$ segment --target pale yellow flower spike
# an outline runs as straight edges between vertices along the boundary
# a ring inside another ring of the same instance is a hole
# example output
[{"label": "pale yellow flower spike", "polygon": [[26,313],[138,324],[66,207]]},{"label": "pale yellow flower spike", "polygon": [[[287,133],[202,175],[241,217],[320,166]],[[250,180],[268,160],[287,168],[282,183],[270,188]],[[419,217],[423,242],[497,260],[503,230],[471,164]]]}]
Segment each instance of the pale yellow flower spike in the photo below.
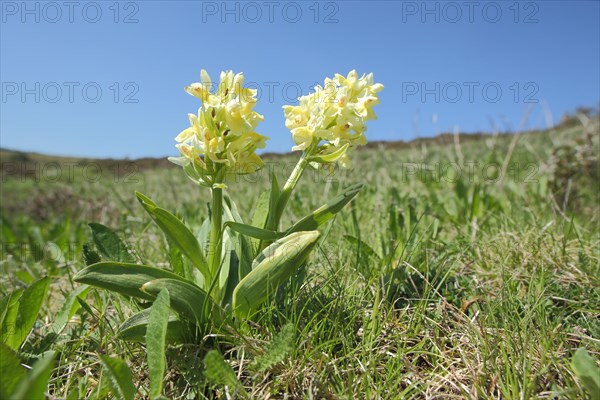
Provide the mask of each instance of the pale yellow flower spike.
[{"label": "pale yellow flower spike", "polygon": [[231,71],[223,71],[220,75],[220,82],[215,93],[212,92],[213,83],[208,73],[204,69],[200,71],[201,82],[193,83],[186,87],[185,91],[201,100],[202,104],[197,115],[189,114],[190,127],[183,130],[175,139],[181,156],[168,159],[183,168],[193,180],[207,186],[212,186],[212,181],[217,168],[226,168],[226,175],[253,173],[265,164],[255,152],[257,148],[263,148],[268,138],[255,132],[257,125],[265,118],[254,111],[257,91],[243,86],[244,77],[242,73],[235,74]]},{"label": "pale yellow flower spike", "polygon": [[316,85],[314,93],[300,97],[298,106],[283,106],[286,127],[291,130],[295,144],[292,151],[313,149],[312,160],[322,164],[338,163],[341,167],[347,168],[351,167],[351,162],[347,154],[352,148],[366,144],[366,121],[376,119],[373,107],[380,103],[377,93],[384,89],[381,83],[375,83],[372,72],[359,78],[356,70],[351,70],[346,77],[336,73],[333,78],[326,78],[323,87]]}]

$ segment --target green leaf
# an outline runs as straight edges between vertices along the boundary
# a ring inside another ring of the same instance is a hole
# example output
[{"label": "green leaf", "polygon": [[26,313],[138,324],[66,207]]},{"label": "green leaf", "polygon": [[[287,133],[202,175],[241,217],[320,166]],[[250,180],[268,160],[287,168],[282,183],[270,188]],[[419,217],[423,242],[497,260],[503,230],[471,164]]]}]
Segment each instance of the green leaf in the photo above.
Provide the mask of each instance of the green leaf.
[{"label": "green leaf", "polygon": [[279,228],[277,226],[279,221],[276,220],[277,216],[277,209],[279,205],[280,191],[276,176],[274,172],[272,172],[271,177],[271,186],[269,198],[269,205],[267,221],[264,228],[271,230],[276,230]]},{"label": "green leaf", "polygon": [[255,359],[254,364],[255,369],[260,372],[267,370],[276,364],[283,361],[293,348],[294,330],[294,324],[288,323],[282,327],[281,331],[276,335],[273,338],[267,347],[264,353]]},{"label": "green leaf", "polygon": [[348,142],[337,150],[331,153],[322,155],[316,155],[308,157],[308,161],[311,162],[323,163],[327,164],[332,163],[338,160],[346,151],[349,146]]},{"label": "green leaf", "polygon": [[86,265],[91,265],[97,263],[101,261],[101,259],[97,252],[93,249],[93,245],[90,243],[85,243],[83,247],[83,255],[84,261]]},{"label": "green leaf", "polygon": [[105,372],[108,377],[108,381],[112,391],[116,398],[126,400],[133,400],[137,391],[133,383],[131,369],[127,366],[126,362],[118,358],[112,358],[104,355],[100,356],[102,365]]},{"label": "green leaf", "polygon": [[288,234],[294,232],[315,230],[321,225],[333,218],[336,213],[338,212],[356,196],[363,186],[362,184],[356,184],[345,189],[343,193],[332,199],[309,215],[303,218],[291,227],[287,232]]},{"label": "green leaf", "polygon": [[20,381],[25,377],[26,373],[25,369],[21,365],[20,361],[16,353],[11,348],[0,342],[0,399],[7,399],[13,392]]},{"label": "green leaf", "polygon": [[181,252],[177,246],[173,244],[171,240],[167,239],[168,247],[168,252],[169,262],[171,266],[172,271],[177,274],[187,279],[191,279],[191,275],[186,270]]},{"label": "green leaf", "polygon": [[166,337],[169,314],[170,298],[168,289],[162,289],[158,294],[152,306],[149,316],[146,337],[146,347],[148,363],[150,383],[150,397],[154,399],[161,396],[166,365],[166,357],[165,353],[166,347]]},{"label": "green leaf", "polygon": [[216,324],[220,324],[223,319],[223,312],[218,305],[213,302],[205,291],[192,283],[187,281],[170,279],[157,279],[146,283],[142,286],[142,290],[151,295],[156,295],[164,289],[169,291],[171,307],[182,316],[194,322],[201,324],[207,323],[210,317]]},{"label": "green leaf", "polygon": [[251,225],[249,225],[228,221],[224,225],[229,228],[238,233],[254,238],[262,240],[268,240],[272,241],[283,237],[284,233],[272,231],[255,227]]},{"label": "green leaf", "polygon": [[45,394],[51,374],[53,368],[55,355],[52,351],[50,353],[34,363],[32,369],[19,382],[14,392],[9,398],[9,400],[21,400],[25,399],[32,400],[45,400]]},{"label": "green leaf", "polygon": [[267,220],[269,210],[270,194],[271,192],[268,188],[261,193],[255,206],[251,224],[258,228],[264,228]]},{"label": "green leaf", "polygon": [[255,259],[252,270],[238,285],[234,291],[233,298],[233,308],[238,316],[246,316],[258,308],[277,287],[291,276],[303,263],[316,244],[319,236],[319,231],[309,231],[307,232],[296,232],[278,240],[263,250]]},{"label": "green leaf", "polygon": [[237,243],[239,239],[237,234],[230,230],[223,230],[222,237],[223,245],[222,250],[221,265],[219,281],[219,292],[222,296],[219,303],[223,305],[231,304],[231,302],[233,291],[240,280],[239,275],[239,260],[235,251]]},{"label": "green leaf", "polygon": [[0,301],[0,324],[1,328],[0,333],[0,342],[5,343],[15,334],[15,330],[19,307],[19,300],[23,293],[23,289],[16,289]]},{"label": "green leaf", "polygon": [[584,387],[592,400],[596,400],[600,399],[600,370],[597,366],[595,361],[584,348],[579,348],[573,355],[571,364],[572,368],[576,375],[581,381]]},{"label": "green leaf", "polygon": [[[253,215],[251,225],[257,228],[264,229],[266,225],[269,211],[270,194],[271,192],[268,188],[261,193],[255,206]],[[253,251],[253,258],[256,254],[254,249],[258,249],[260,245],[260,240],[252,238],[251,240]]]},{"label": "green leaf", "polygon": [[[146,336],[148,322],[151,309],[149,308],[135,314],[122,323],[118,329],[117,332],[118,337],[124,340],[135,342],[145,342],[145,334]],[[187,324],[177,319],[176,315],[170,315],[169,317],[166,337],[167,343],[185,343],[191,336]]]},{"label": "green leaf", "polygon": [[59,311],[56,315],[52,324],[51,331],[57,334],[61,332],[66,326],[69,320],[70,320],[80,307],[80,303],[76,301],[78,297],[85,297],[90,289],[87,285],[82,285],[77,288],[71,292],[64,302]]},{"label": "green leaf", "polygon": [[148,213],[170,241],[181,250],[182,253],[200,270],[206,281],[210,282],[211,278],[208,264],[197,239],[185,224],[175,216],[167,211],[156,206],[149,198],[138,192],[135,193],[139,201]]},{"label": "green leaf", "polygon": [[226,386],[230,392],[241,395],[245,398],[250,398],[240,382],[231,366],[225,362],[222,355],[216,350],[211,350],[205,355],[204,362],[205,368],[204,373],[206,380],[213,385],[218,386]]},{"label": "green leaf", "polygon": [[[235,252],[237,260],[237,274],[235,279],[230,279],[229,282],[228,295],[232,295],[234,289],[238,282],[242,279],[251,271],[254,255],[253,244],[245,235],[237,233],[232,235],[233,236],[231,240],[233,244],[232,248]],[[244,225],[243,221],[237,210],[235,203],[231,200],[229,196],[225,196],[224,212],[226,220]],[[236,261],[235,259],[231,258],[232,263]],[[228,301],[232,300],[229,296]]]},{"label": "green leaf", "polygon": [[18,301],[18,308],[14,322],[12,332],[8,332],[5,341],[7,345],[15,350],[19,349],[29,334],[36,320],[41,307],[47,296],[48,289],[50,282],[50,278],[46,277],[35,282],[24,290]]},{"label": "green leaf", "polygon": [[116,261],[129,263],[133,263],[136,261],[130,253],[125,245],[115,233],[110,228],[98,223],[90,223],[89,226],[92,231],[92,237],[97,249],[107,261]]},{"label": "green leaf", "polygon": [[140,290],[143,284],[156,279],[169,279],[182,280],[184,279],[169,271],[143,265],[112,262],[101,262],[90,266],[82,270],[74,276],[74,281],[113,291],[125,295],[150,300],[154,297]]}]

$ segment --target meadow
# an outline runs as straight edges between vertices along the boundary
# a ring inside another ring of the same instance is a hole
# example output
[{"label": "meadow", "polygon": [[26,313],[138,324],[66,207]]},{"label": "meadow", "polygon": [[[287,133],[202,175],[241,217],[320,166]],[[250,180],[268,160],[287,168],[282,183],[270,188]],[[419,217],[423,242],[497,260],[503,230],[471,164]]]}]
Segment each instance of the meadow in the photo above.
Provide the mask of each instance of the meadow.
[{"label": "meadow", "polygon": [[[472,399],[599,398],[594,390],[600,353],[599,118],[595,115],[567,120],[553,129],[516,134],[452,135],[405,144],[377,143],[353,152],[353,170],[307,171],[290,200],[283,222],[287,226],[355,182],[365,184],[355,200],[322,228],[320,242],[304,268],[271,297],[255,316],[226,333],[206,333],[184,343],[169,343],[163,395],[173,399],[237,398],[338,399],[468,398]],[[87,224],[99,223],[111,228],[121,239],[135,262],[170,270],[187,267],[187,261],[177,254],[134,197],[137,190],[180,217],[196,233],[208,214],[209,193],[196,187],[179,168],[150,160],[138,162],[50,158],[6,152],[2,156],[0,296],[2,398],[26,398],[40,392],[53,399],[148,398],[150,385],[144,343],[121,339],[118,328],[129,316],[146,306],[143,302],[75,282],[72,277],[101,252]],[[270,186],[271,170],[282,183],[296,162],[292,155],[268,155],[264,169],[227,185],[243,219],[248,222],[262,192]]]}]

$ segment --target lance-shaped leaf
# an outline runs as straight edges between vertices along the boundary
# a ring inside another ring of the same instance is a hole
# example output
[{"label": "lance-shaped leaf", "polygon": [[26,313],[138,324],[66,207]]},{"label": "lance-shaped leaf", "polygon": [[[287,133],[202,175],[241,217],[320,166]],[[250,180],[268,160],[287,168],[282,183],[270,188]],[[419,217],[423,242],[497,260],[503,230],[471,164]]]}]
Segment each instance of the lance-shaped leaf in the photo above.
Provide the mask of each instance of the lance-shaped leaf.
[{"label": "lance-shaped leaf", "polygon": [[338,212],[355,197],[362,188],[363,184],[356,184],[345,189],[344,192],[332,199],[330,201],[299,221],[290,228],[287,233],[290,233],[317,229],[320,225],[332,219],[337,212]]},{"label": "lance-shaped leaf", "polygon": [[139,290],[147,282],[157,279],[163,279],[184,280],[180,276],[165,270],[143,265],[113,262],[102,262],[92,265],[82,270],[74,276],[74,281],[117,292],[121,294],[150,300],[154,299],[154,296]]},{"label": "lance-shaped leaf", "polygon": [[146,336],[146,347],[150,384],[150,398],[155,399],[161,396],[166,366],[166,336],[168,323],[170,300],[169,291],[166,289],[161,289],[150,310],[149,319]]},{"label": "lance-shaped leaf", "polygon": [[278,205],[280,196],[280,189],[274,172],[272,172],[271,177],[271,187],[269,197],[269,204],[267,217],[266,222],[264,227],[267,229],[274,230],[278,229],[277,212]]},{"label": "lance-shaped leaf", "polygon": [[46,398],[45,394],[54,364],[55,354],[54,352],[47,352],[44,356],[34,363],[30,371],[20,380],[11,396],[9,398],[10,400],[33,399],[44,399]]},{"label": "lance-shaped leaf", "polygon": [[205,291],[192,283],[187,281],[171,279],[157,279],[146,283],[142,286],[142,290],[150,295],[155,296],[163,289],[167,289],[170,295],[170,304],[171,308],[184,317],[199,324],[203,324],[211,320],[218,326],[223,322],[224,314],[223,310],[217,305],[212,300]]},{"label": "lance-shaped leaf", "polygon": [[133,263],[136,261],[132,255],[129,252],[126,246],[117,235],[117,234],[107,227],[98,223],[90,223],[89,226],[92,231],[92,236],[95,246],[106,260]]},{"label": "lance-shaped leaf", "polygon": [[285,235],[284,233],[263,229],[255,227],[250,225],[229,221],[224,224],[224,225],[229,228],[238,233],[254,238],[262,240],[275,240],[281,238]]},{"label": "lance-shaped leaf", "polygon": [[125,400],[133,400],[137,391],[133,383],[132,377],[132,373],[126,362],[118,358],[113,358],[105,355],[101,355],[100,358],[103,368],[108,378],[109,384],[113,393],[117,398]]},{"label": "lance-shaped leaf", "polygon": [[19,349],[29,334],[34,325],[44,301],[46,300],[50,282],[50,278],[46,277],[35,282],[22,292],[20,296],[14,296],[14,300],[18,301],[18,304],[11,301],[8,302],[7,316],[4,321],[4,325],[2,331],[2,340],[10,347],[15,350]]},{"label": "lance-shaped leaf", "polygon": [[577,376],[582,382],[584,387],[590,396],[591,399],[596,400],[600,399],[600,369],[598,368],[594,359],[584,348],[579,348],[573,355],[571,364],[572,368]]},{"label": "lance-shaped leaf", "polygon": [[346,151],[350,144],[347,143],[335,151],[331,153],[319,155],[314,155],[309,157],[307,161],[311,162],[323,163],[328,164],[333,163],[339,159],[340,157],[344,155]]},{"label": "lance-shaped leaf", "polygon": [[192,262],[201,272],[207,281],[211,280],[208,264],[196,237],[194,235],[184,223],[171,213],[159,207],[147,197],[136,191],[136,195],[141,204],[167,237],[171,243],[178,247],[184,255],[189,258]]},{"label": "lance-shaped leaf", "polygon": [[[119,326],[117,333],[118,337],[124,340],[135,342],[145,342],[145,337],[147,329],[150,309],[145,309],[130,317]],[[168,343],[183,343],[192,335],[188,330],[188,325],[182,321],[178,320],[175,315],[169,315],[166,338]]]},{"label": "lance-shaped leaf", "polygon": [[292,275],[300,267],[316,244],[319,236],[319,231],[310,231],[306,232],[296,232],[278,240],[263,250],[254,261],[252,270],[236,287],[233,294],[233,308],[238,316],[247,316],[266,300],[269,294]]}]

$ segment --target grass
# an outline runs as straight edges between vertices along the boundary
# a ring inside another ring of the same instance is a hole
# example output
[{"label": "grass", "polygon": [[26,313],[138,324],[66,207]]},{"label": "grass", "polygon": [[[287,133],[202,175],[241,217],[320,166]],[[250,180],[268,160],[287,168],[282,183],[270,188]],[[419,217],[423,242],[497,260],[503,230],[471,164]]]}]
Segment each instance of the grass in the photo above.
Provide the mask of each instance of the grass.
[{"label": "grass", "polygon": [[[584,390],[570,363],[576,349],[584,348],[598,360],[600,353],[600,256],[598,194],[598,118],[586,125],[566,124],[548,131],[514,135],[486,136],[446,144],[424,141],[405,149],[381,145],[353,153],[354,171],[338,171],[332,176],[308,171],[293,196],[283,225],[287,225],[352,183],[367,183],[355,201],[323,230],[326,238],[309,263],[305,281],[275,295],[254,320],[241,325],[233,336],[209,335],[197,343],[169,347],[165,392],[172,399],[225,398],[238,386],[252,398],[349,399],[452,398],[585,398]],[[55,335],[51,329],[67,296],[78,286],[70,278],[83,267],[83,246],[92,240],[86,223],[98,221],[115,229],[139,261],[169,269],[168,247],[164,239],[135,200],[134,190],[144,192],[162,206],[177,213],[196,231],[206,216],[209,194],[190,183],[178,168],[143,168],[125,177],[107,173],[93,183],[78,168],[71,179],[64,175],[56,181],[3,175],[2,206],[2,258],[0,266],[0,296],[48,275],[52,278],[49,294],[30,334],[18,353],[25,366],[50,349],[58,353],[47,390],[49,398],[113,398],[100,355],[111,355],[127,361],[140,399],[148,396],[149,385],[144,344],[125,342],[114,337],[119,324],[140,307],[135,301],[95,289],[81,296],[65,329]],[[269,181],[267,172],[228,185],[245,219]],[[281,183],[286,165],[293,165],[293,156],[268,158]],[[224,356],[227,369],[201,363],[207,353],[216,349]],[[223,385],[229,366],[240,384]]]}]

